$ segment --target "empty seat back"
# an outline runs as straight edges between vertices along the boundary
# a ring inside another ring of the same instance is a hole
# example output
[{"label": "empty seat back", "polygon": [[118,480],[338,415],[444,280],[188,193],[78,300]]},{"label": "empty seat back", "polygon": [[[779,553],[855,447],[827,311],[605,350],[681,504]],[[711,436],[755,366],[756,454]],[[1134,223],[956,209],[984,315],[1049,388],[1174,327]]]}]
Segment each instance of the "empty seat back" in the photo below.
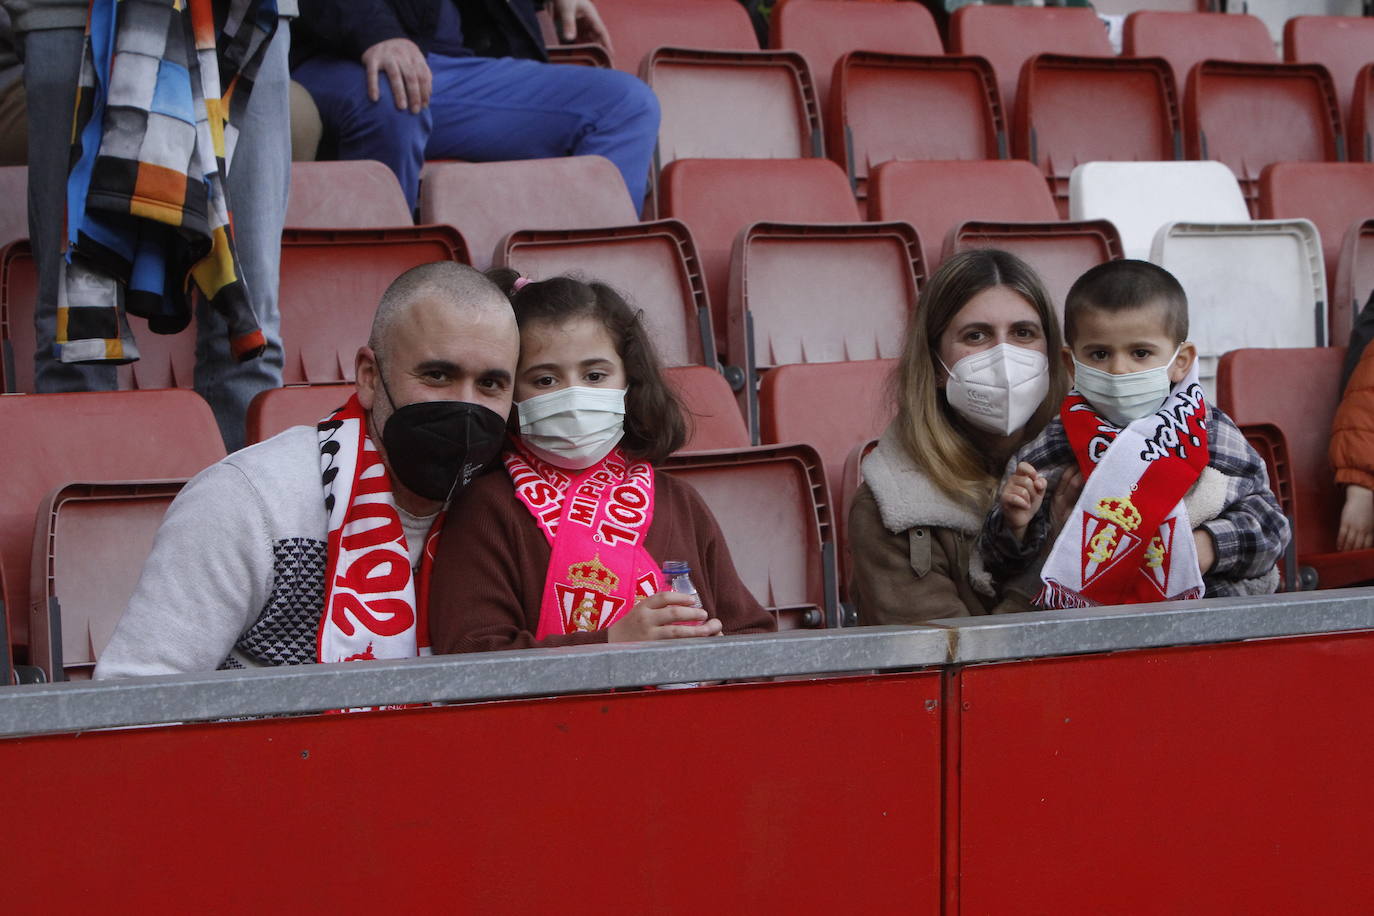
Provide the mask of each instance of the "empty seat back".
[{"label": "empty seat back", "polygon": [[1105,160],[1152,161],[1181,158],[1182,146],[1180,107],[1170,68],[1162,58],[1097,58],[1038,55],[1028,59],[1022,70],[1011,144],[1016,155],[1037,164],[1047,178],[1061,215],[1067,218],[1070,174],[1080,163]]},{"label": "empty seat back", "polygon": [[642,76],[659,98],[661,113],[657,158],[660,167],[683,158],[796,158],[823,155],[820,111],[809,70],[802,55],[788,51],[754,52],[700,51],[663,47],[649,54]]},{"label": "empty seat back", "polygon": [[893,161],[880,165],[872,175],[870,205],[871,217],[880,220],[904,220],[915,224],[922,243],[923,262],[928,275],[937,267],[947,233],[959,223],[972,220],[1047,222],[1059,219],[1059,213],[1041,172],[1023,159],[1000,161],[924,162]]},{"label": "empty seat back", "polygon": [[[983,58],[952,56],[911,56],[860,51],[845,55],[836,66],[827,119],[827,147],[832,158],[846,167],[860,199],[866,198],[869,175],[877,164],[895,159],[955,160],[1005,158],[1007,151],[1006,127],[992,67]],[[816,4],[808,2],[796,5],[805,8]]]},{"label": "empty seat back", "polygon": [[1271,424],[1281,430],[1289,461],[1295,543],[1300,564],[1317,569],[1319,587],[1337,587],[1374,578],[1374,550],[1336,553],[1336,543],[1344,489],[1336,485],[1328,453],[1332,424],[1340,399],[1340,379],[1345,352],[1343,346],[1268,350],[1237,350],[1224,355],[1218,372],[1218,405],[1242,427]]},{"label": "empty seat back", "polygon": [[1357,221],[1346,231],[1335,278],[1331,288],[1331,321],[1329,338],[1336,346],[1348,343],[1356,316],[1374,291],[1374,219]]},{"label": "empty seat back", "polygon": [[156,483],[68,484],[48,495],[40,505],[34,533],[30,619],[30,661],[42,669],[50,681],[88,679],[132,595],[165,512],[182,485],[182,481]]},{"label": "empty seat back", "polygon": [[27,166],[0,166],[0,201],[5,202],[0,208],[0,249],[12,242],[29,236],[27,217]]},{"label": "empty seat back", "polygon": [[413,224],[413,218],[398,180],[389,167],[375,160],[349,160],[343,161],[293,162],[291,169],[291,186],[285,225],[291,228],[381,228]]},{"label": "empty seat back", "polygon": [[739,160],[684,159],[669,164],[660,178],[660,213],[688,224],[704,267],[718,342],[723,345],[731,249],[740,230],[751,223],[761,221],[846,223],[860,218],[851,190],[842,170],[827,159]]},{"label": "empty seat back", "polygon": [[715,338],[700,264],[688,228],[678,220],[661,220],[617,228],[559,231],[522,230],[507,236],[497,254],[497,263],[510,267],[535,281],[568,274],[587,281],[600,281],[618,291],[633,307],[642,310],[644,322],[665,365],[716,365]]},{"label": "empty seat back", "polygon": [[720,526],[741,580],[761,604],[777,613],[780,629],[836,625],[838,606],[832,510],[823,465],[813,449],[803,444],[730,451],[681,453],[666,460],[662,469],[692,485],[703,497]]},{"label": "empty seat back", "polygon": [[1221,160],[1235,172],[1254,216],[1259,214],[1258,195],[1259,176],[1265,166],[1277,162],[1339,161],[1345,155],[1341,115],[1331,78],[1322,66],[1314,64],[1245,64],[1210,60],[1197,64],[1191,72],[1185,97],[1184,115],[1188,158]]},{"label": "empty seat back", "polygon": [[1284,26],[1284,52],[1286,61],[1324,65],[1331,75],[1342,112],[1348,117],[1351,113],[1351,102],[1358,72],[1374,60],[1374,20],[1358,16],[1322,16],[1298,15],[1288,19]]},{"label": "empty seat back", "polygon": [[5,602],[13,641],[24,646],[28,642],[29,581],[35,514],[43,498],[57,487],[73,481],[91,482],[186,478],[225,456],[224,446],[211,410],[201,396],[185,389],[0,396],[0,425],[7,433],[0,437],[0,467],[7,468],[4,483],[0,485],[0,558],[5,568]]},{"label": "empty seat back", "polygon": [[1205,59],[1233,60],[1261,63],[1278,63],[1278,54],[1264,22],[1255,16],[1239,13],[1211,13],[1140,10],[1130,14],[1125,21],[1122,54],[1131,57],[1162,57],[1170,62],[1178,88],[1183,88],[1193,65]]},{"label": "empty seat back", "polygon": [[[1374,216],[1374,163],[1328,163],[1284,162],[1269,166],[1261,173],[1259,198],[1260,216],[1266,219],[1306,218],[1312,221],[1320,231],[1328,280],[1335,282],[1341,248],[1346,233],[1352,224]],[[1332,338],[1341,343],[1343,338]]]},{"label": "empty seat back", "polygon": [[733,50],[758,50],[758,40],[744,8],[733,0],[694,0],[690,3],[650,2],[643,0],[606,0],[595,5],[609,33],[613,46],[611,57],[615,68],[637,75],[649,51],[662,46]]},{"label": "empty seat back", "polygon": [[247,416],[247,444],[255,444],[297,425],[314,425],[347,402],[355,390],[351,384],[321,384],[288,386],[261,391],[250,403]]},{"label": "empty seat back", "polygon": [[421,223],[447,224],[458,228],[467,244],[473,266],[483,271],[490,266],[496,246],[506,234],[519,229],[560,229],[623,225],[633,222],[639,217],[619,170],[608,160],[597,155],[550,159],[484,163],[445,163],[433,165],[426,170],[420,193]]},{"label": "empty seat back", "polygon": [[750,444],[749,432],[733,391],[723,375],[714,368],[689,365],[665,368],[664,373],[667,381],[679,398],[688,415],[689,437],[682,451],[747,448]]},{"label": "empty seat back", "polygon": [[1091,8],[1066,8],[968,5],[955,10],[950,23],[950,52],[956,54],[977,55],[987,58],[996,72],[1002,101],[1006,110],[1014,112],[1018,80],[1022,66],[1030,56],[1042,53],[1091,56],[1110,56],[1114,53],[1104,25]]},{"label": "empty seat back", "polygon": [[1122,241],[1115,226],[1109,220],[1092,220],[1043,223],[1018,223],[971,221],[956,226],[947,237],[944,257],[973,248],[995,248],[1011,252],[1032,266],[1041,277],[1062,322],[1065,295],[1079,276],[1092,267],[1109,260],[1123,257]]},{"label": "empty seat back", "polygon": [[1079,165],[1071,174],[1069,184],[1069,215],[1072,220],[1108,219],[1119,229],[1125,258],[1148,259],[1156,230],[1167,222],[1181,221],[1222,223],[1243,221],[1249,218],[1249,210],[1234,173],[1221,162],[1095,162]]},{"label": "empty seat back", "polygon": [[401,273],[415,266],[436,261],[466,262],[469,256],[461,236],[449,225],[370,230],[287,230],[283,233],[279,299],[284,357],[283,376],[284,384],[311,384],[353,381],[356,350],[368,340],[372,319],[383,292]]},{"label": "empty seat back", "polygon": [[1327,342],[1325,276],[1316,227],[1307,220],[1275,220],[1228,224],[1170,223],[1159,230],[1150,259],[1173,273],[1185,290],[1189,304],[1189,339],[1197,345],[1203,386],[1211,397],[1217,359],[1229,350],[1254,347],[1324,346]]},{"label": "empty seat back", "polygon": [[[831,493],[838,503],[844,499],[844,471],[846,459],[855,446],[880,436],[895,411],[886,386],[898,360],[881,359],[857,361],[780,366],[765,375],[759,390],[760,436],[762,443],[805,442],[815,448],[822,459]],[[843,529],[844,518],[835,518],[836,529]]]},{"label": "empty seat back", "polygon": [[771,17],[769,43],[772,48],[798,51],[807,59],[823,105],[830,97],[831,75],[838,60],[852,50],[918,55],[942,55],[944,50],[934,19],[924,6],[908,3],[887,3],[856,6],[844,0],[808,0],[804,2],[779,4]]}]

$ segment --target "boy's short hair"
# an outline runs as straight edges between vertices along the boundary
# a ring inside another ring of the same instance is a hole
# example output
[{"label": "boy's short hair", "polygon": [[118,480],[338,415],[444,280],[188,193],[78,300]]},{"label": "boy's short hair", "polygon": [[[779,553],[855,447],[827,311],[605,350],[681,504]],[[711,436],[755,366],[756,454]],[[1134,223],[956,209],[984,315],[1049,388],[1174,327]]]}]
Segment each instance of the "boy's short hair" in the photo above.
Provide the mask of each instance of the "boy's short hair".
[{"label": "boy's short hair", "polygon": [[1139,308],[1159,302],[1165,308],[1165,329],[1177,345],[1187,338],[1189,325],[1187,297],[1179,281],[1165,269],[1147,261],[1126,259],[1109,261],[1091,268],[1076,280],[1065,298],[1064,324],[1065,340],[1071,347],[1076,339],[1076,319],[1087,309],[1095,309],[1110,313]]}]

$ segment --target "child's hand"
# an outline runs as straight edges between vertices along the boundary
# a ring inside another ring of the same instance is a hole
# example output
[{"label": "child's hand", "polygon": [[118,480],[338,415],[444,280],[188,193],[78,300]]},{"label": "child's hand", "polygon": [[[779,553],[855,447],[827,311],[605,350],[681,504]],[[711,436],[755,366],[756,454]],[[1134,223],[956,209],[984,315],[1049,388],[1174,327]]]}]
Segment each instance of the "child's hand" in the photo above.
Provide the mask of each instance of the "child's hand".
[{"label": "child's hand", "polygon": [[1002,490],[1000,502],[1004,517],[1018,542],[1023,540],[1026,529],[1042,504],[1048,481],[1030,463],[1020,462]]},{"label": "child's hand", "polygon": [[1081,494],[1084,484],[1084,479],[1080,470],[1076,464],[1064,471],[1060,478],[1051,500],[1051,518],[1055,531],[1061,529]]},{"label": "child's hand", "polygon": [[1345,499],[1341,514],[1337,545],[1338,551],[1349,551],[1374,547],[1374,490],[1356,485],[1347,485]]},{"label": "child's hand", "polygon": [[1216,558],[1215,543],[1210,532],[1199,526],[1193,530],[1199,568],[1201,573],[1205,575],[1213,566]]},{"label": "child's hand", "polygon": [[718,618],[708,618],[706,611],[693,605],[695,600],[692,596],[674,592],[659,592],[638,602],[632,610],[608,628],[608,642],[636,641],[713,636],[721,633],[722,623]]}]

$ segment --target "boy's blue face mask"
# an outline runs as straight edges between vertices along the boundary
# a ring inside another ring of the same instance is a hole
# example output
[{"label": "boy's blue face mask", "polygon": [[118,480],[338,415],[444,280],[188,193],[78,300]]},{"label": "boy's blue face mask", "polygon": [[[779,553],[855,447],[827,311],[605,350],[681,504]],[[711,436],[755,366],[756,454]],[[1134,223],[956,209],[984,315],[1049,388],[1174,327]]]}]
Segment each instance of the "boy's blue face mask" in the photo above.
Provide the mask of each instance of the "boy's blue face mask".
[{"label": "boy's blue face mask", "polygon": [[1167,372],[1181,350],[1181,343],[1169,360],[1160,366],[1136,372],[1117,375],[1085,365],[1074,358],[1074,387],[1101,416],[1119,428],[1124,428],[1134,421],[1153,414],[1162,407],[1172,388]]}]

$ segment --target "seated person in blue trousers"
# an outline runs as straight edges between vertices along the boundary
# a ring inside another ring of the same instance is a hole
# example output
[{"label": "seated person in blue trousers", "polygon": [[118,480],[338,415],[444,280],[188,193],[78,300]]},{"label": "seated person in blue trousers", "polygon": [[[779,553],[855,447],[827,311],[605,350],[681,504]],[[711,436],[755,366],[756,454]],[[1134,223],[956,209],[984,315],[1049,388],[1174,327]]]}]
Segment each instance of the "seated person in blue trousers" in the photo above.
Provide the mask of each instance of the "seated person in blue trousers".
[{"label": "seated person in blue trousers", "polygon": [[[659,122],[659,106],[653,93],[641,80],[620,71],[549,64],[534,9],[545,0],[300,0],[301,16],[293,28],[293,78],[310,92],[320,112],[327,146],[332,143],[338,159],[377,159],[393,168],[413,210],[416,203],[421,168],[426,158],[489,161],[600,154],[619,167],[636,208],[642,208]],[[608,36],[591,0],[550,0],[560,33],[568,40],[578,36],[608,44]]]}]

